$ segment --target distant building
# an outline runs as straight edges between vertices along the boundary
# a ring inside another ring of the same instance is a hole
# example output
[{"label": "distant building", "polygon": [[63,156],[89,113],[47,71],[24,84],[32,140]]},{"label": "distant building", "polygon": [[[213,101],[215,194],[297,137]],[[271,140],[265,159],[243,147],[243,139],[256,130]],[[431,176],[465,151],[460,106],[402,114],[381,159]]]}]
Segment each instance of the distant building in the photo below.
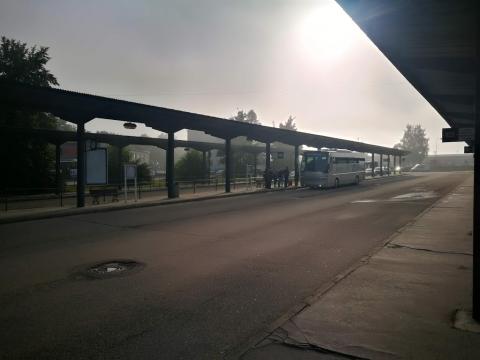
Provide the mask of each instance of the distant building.
[{"label": "distant building", "polygon": [[[273,142],[271,146],[271,167],[273,171],[284,170],[287,166],[291,172],[294,170],[294,147],[289,145],[277,142]],[[264,163],[265,156],[262,156],[263,164],[259,162],[260,166],[258,168],[264,169],[265,166]]]},{"label": "distant building", "polygon": [[150,160],[151,146],[146,147],[148,146],[135,145],[135,146],[132,145],[127,147],[131,155],[131,160],[133,161],[150,165]]},{"label": "distant building", "polygon": [[425,158],[423,163],[425,170],[430,171],[443,171],[466,170],[473,170],[474,163],[473,154],[442,154],[440,155],[430,155]]},{"label": "distant building", "polygon": [[[187,130],[187,141],[194,141],[214,143],[224,143],[225,140],[211,136],[201,131],[193,130]],[[208,167],[211,173],[216,173],[224,170],[223,157],[219,155],[219,151],[214,149],[210,151],[210,163]]]}]

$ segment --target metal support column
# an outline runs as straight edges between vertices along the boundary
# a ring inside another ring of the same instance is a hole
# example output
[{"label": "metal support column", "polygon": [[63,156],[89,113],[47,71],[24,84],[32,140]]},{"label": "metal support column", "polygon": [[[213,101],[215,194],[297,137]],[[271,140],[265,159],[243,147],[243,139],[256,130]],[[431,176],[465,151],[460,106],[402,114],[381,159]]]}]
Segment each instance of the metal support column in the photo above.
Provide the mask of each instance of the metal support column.
[{"label": "metal support column", "polygon": [[271,151],[270,144],[268,141],[266,144],[266,148],[265,167],[266,178],[267,180],[265,186],[268,189],[272,188],[271,187],[271,181],[269,173],[270,172],[271,164],[270,165]]},{"label": "metal support column", "polygon": [[397,168],[396,163],[397,156],[395,155],[393,155],[394,168],[393,173],[395,174],[397,173],[396,166]]},{"label": "metal support column", "polygon": [[253,163],[254,168],[253,177],[256,178],[257,174],[257,163],[258,153],[254,152],[253,154],[254,158],[254,165]]},{"label": "metal support column", "polygon": [[85,123],[80,121],[77,125],[77,134],[76,132],[77,142],[77,190],[76,188],[77,196],[77,207],[85,207],[85,176],[86,168],[85,164],[86,160],[85,153]]},{"label": "metal support column", "polygon": [[174,162],[174,150],[175,146],[174,142],[174,132],[169,131],[168,134],[168,138],[166,154],[166,179],[168,195],[168,198],[174,198],[178,195],[175,190]]},{"label": "metal support column", "polygon": [[391,155],[389,154],[388,153],[387,163],[387,167],[388,171],[387,174],[389,177],[391,172],[390,165],[390,159]]},{"label": "metal support column", "polygon": [[61,144],[56,142],[55,147],[55,178],[56,190],[56,194],[59,194],[61,191],[62,183],[61,185],[60,166],[61,148]]},{"label": "metal support column", "polygon": [[295,170],[294,179],[295,186],[298,187],[299,185],[299,146],[297,145],[295,145],[294,150],[294,166]]},{"label": "metal support column", "polygon": [[226,193],[230,193],[231,172],[231,140],[232,139],[229,138],[225,139],[225,191]]},{"label": "metal support column", "polygon": [[123,173],[124,171],[122,165],[122,156],[123,146],[119,145],[117,147],[117,152],[118,170],[118,182],[119,186],[122,186],[123,182]]},{"label": "metal support column", "polygon": [[[474,197],[473,220],[473,274],[472,309],[473,317],[475,320],[480,322],[480,45],[478,42],[478,38],[480,35],[480,25],[477,21],[476,27],[477,25],[476,33],[477,37],[476,50],[476,84],[475,88],[476,93],[475,98],[475,131],[474,152]],[[478,20],[479,15],[477,10],[477,20]]]},{"label": "metal support column", "polygon": [[207,164],[208,162],[207,175],[208,183],[210,184],[211,167],[211,150],[208,150],[208,155]]},{"label": "metal support column", "polygon": [[207,159],[206,152],[204,149],[202,152],[202,167],[203,175],[204,179],[207,179]]},{"label": "metal support column", "polygon": [[374,153],[372,153],[371,156],[371,176],[374,177],[375,175],[374,169],[375,169]]},{"label": "metal support column", "polygon": [[383,154],[380,154],[380,165],[379,163],[380,171],[380,176],[383,176]]}]

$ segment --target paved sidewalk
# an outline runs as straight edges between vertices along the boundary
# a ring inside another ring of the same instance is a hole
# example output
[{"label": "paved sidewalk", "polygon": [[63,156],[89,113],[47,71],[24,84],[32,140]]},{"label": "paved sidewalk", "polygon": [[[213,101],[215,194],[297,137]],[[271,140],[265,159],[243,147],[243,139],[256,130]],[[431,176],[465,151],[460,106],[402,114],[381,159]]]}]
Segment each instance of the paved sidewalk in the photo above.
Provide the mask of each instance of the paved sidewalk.
[{"label": "paved sidewalk", "polygon": [[[243,356],[244,360],[265,359],[343,359],[347,358],[380,359],[480,359],[480,333],[460,330],[453,326],[457,309],[471,310],[472,242],[472,178],[424,213],[414,222],[399,232],[379,251],[325,289],[299,313],[291,318]],[[473,324],[474,330],[480,330],[479,324]]]},{"label": "paved sidewalk", "polygon": [[232,197],[251,194],[272,191],[281,191],[297,189],[296,187],[266,189],[262,188],[248,187],[237,187],[236,189],[232,189],[230,193],[215,191],[201,191],[193,193],[182,194],[180,198],[170,199],[164,194],[156,196],[143,197],[137,201],[131,199],[126,202],[122,200],[115,202],[101,202],[97,205],[93,205],[89,202],[84,208],[68,207],[48,207],[28,209],[14,210],[6,212],[0,212],[0,224],[49,218],[91,213],[111,211],[124,209],[145,207],[204,200],[217,198]]}]

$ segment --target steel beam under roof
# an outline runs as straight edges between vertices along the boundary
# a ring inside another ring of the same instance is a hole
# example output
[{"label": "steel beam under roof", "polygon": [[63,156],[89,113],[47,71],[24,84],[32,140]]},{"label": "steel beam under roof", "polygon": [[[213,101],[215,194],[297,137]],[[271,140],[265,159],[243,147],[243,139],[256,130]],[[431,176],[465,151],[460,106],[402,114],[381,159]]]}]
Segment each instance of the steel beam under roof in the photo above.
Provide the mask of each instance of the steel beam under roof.
[{"label": "steel beam under roof", "polygon": [[[35,129],[8,127],[0,127],[0,138],[4,136],[24,138],[31,138],[42,139],[51,144],[61,144],[71,141],[76,141],[76,132],[70,131],[65,131],[50,129]],[[89,140],[94,140],[99,143],[105,143],[116,146],[140,145],[149,146],[155,146],[166,150],[168,140],[165,138],[155,138],[140,136],[132,136],[102,133],[93,133],[85,132],[85,138]],[[203,142],[199,141],[179,140],[175,139],[175,147],[184,148],[189,148],[200,151],[219,150],[223,150],[225,145],[224,143]],[[240,145],[232,144],[232,150],[259,154],[266,151],[264,144],[250,144]]]},{"label": "steel beam under roof", "polygon": [[78,124],[87,122],[95,118],[101,118],[132,122],[142,123],[157,130],[165,132],[173,132],[185,129],[199,130],[219,138],[230,139],[241,136],[264,143],[270,143],[276,141],[290,145],[306,145],[312,147],[342,148],[362,152],[371,152],[403,156],[408,152],[397,149],[319,135],[239,122],[221,118],[137,103],[59,89],[35,87],[16,83],[9,83],[0,81],[0,103],[7,106],[51,113],[70,122]]}]

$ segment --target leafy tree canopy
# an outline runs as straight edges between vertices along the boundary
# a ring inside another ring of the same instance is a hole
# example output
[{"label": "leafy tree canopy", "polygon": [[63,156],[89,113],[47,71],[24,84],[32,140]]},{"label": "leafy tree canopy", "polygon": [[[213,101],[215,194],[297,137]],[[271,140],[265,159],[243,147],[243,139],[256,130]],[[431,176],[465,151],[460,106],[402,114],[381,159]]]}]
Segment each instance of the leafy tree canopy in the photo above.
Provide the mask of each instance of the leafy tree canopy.
[{"label": "leafy tree canopy", "polygon": [[415,125],[408,124],[401,140],[393,147],[411,152],[405,157],[406,164],[410,165],[414,165],[418,163],[421,163],[428,154],[429,148],[429,140],[426,136],[426,131],[419,124]]},{"label": "leafy tree canopy", "polygon": [[[8,176],[0,177],[0,189],[10,188],[43,188],[55,186],[53,175],[53,147],[40,139],[16,138],[7,137],[0,142],[0,160],[7,170]],[[30,48],[24,43],[1,36],[0,45],[0,79],[10,81],[17,81],[32,85],[47,87],[58,84],[57,80],[45,66],[50,59],[47,47],[38,47],[34,46]],[[0,126],[11,126],[29,128],[56,128],[56,118],[46,113],[28,111],[2,107],[0,107]]]},{"label": "leafy tree canopy", "polygon": [[175,172],[177,180],[190,180],[203,179],[206,177],[205,170],[203,167],[203,162],[202,155],[199,151],[193,150],[189,150],[175,165]]},{"label": "leafy tree canopy", "polygon": [[295,117],[293,117],[290,115],[288,119],[287,119],[285,123],[280,123],[279,126],[280,129],[285,129],[295,131],[297,131],[297,128],[295,122]]},{"label": "leafy tree canopy", "polygon": [[[132,160],[133,156],[130,150],[124,147],[121,148],[121,152],[120,157],[118,151],[119,151],[118,147],[113,146],[109,145],[107,148],[108,158],[108,178],[110,184],[123,184],[123,164],[128,163],[133,163],[137,164],[137,179],[140,183],[150,181],[151,179],[151,173],[149,165],[145,163],[141,163],[139,159],[135,160]],[[119,165],[119,159],[122,162]],[[109,133],[107,132],[101,132],[104,133]]]},{"label": "leafy tree canopy", "polygon": [[243,122],[253,124],[261,124],[261,123],[258,119],[256,112],[253,110],[248,110],[250,111],[246,112],[243,110],[238,110],[237,115],[229,118],[231,120]]},{"label": "leafy tree canopy", "polygon": [[57,130],[66,131],[72,131],[70,132],[76,131],[76,125],[70,123],[62,119],[58,118],[56,118],[56,128]]},{"label": "leafy tree canopy", "polygon": [[[38,47],[34,46],[30,48],[24,43],[2,36],[0,42],[0,80],[14,81],[36,86],[47,87],[58,84],[56,77],[45,67],[50,58],[48,54],[48,47]],[[13,109],[6,109],[4,108],[0,110],[0,125],[4,126],[8,126],[40,128],[57,128],[57,119],[49,114],[28,111],[20,111]],[[59,122],[59,128],[66,127],[65,122]]]},{"label": "leafy tree canopy", "polygon": [[143,182],[147,182],[151,181],[151,170],[149,165],[145,163],[140,163],[138,160],[134,162],[137,164],[137,174],[138,180],[141,184]]},{"label": "leafy tree canopy", "polygon": [[[246,175],[246,169],[247,165],[253,165],[255,161],[255,156],[254,154],[242,151],[232,151],[232,168],[234,176],[238,176],[242,177]],[[228,118],[231,120],[260,125],[261,124],[255,111],[252,109],[247,112],[243,110],[239,110],[236,116]],[[249,140],[244,137],[238,137],[232,140],[235,145],[251,145],[257,142],[253,140]],[[218,153],[219,156],[224,156],[223,150],[219,150]],[[219,162],[224,163],[223,157]]]},{"label": "leafy tree canopy", "polygon": [[8,39],[2,35],[0,43],[0,79],[11,81],[15,81],[37,86],[49,87],[52,85],[58,85],[58,82],[54,75],[49,72],[45,67],[50,58],[48,54],[48,47],[34,47],[28,48],[27,44],[13,39]]}]

